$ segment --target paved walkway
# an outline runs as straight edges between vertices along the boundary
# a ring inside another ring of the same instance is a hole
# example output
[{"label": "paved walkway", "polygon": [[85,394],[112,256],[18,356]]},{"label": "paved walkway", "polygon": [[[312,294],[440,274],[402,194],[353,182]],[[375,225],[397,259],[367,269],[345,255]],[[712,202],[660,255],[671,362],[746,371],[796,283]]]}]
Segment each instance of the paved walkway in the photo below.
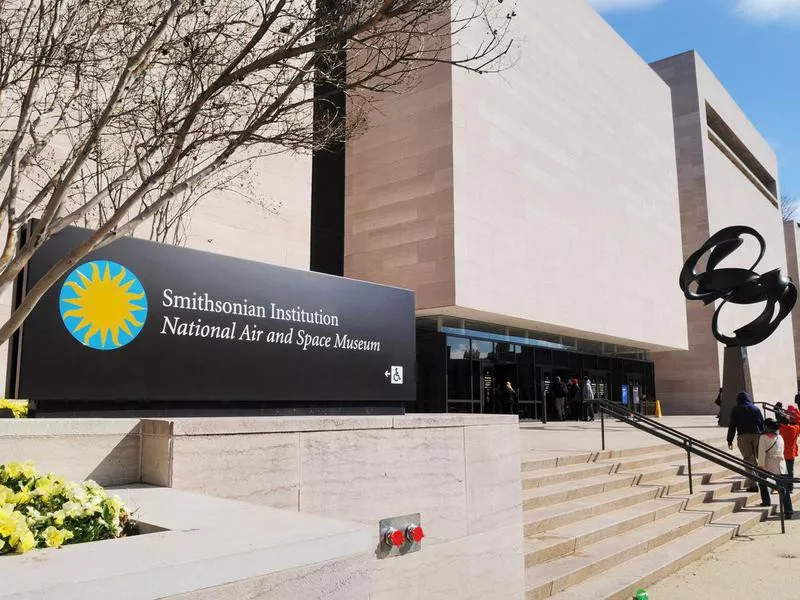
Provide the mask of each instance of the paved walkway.
[{"label": "paved walkway", "polygon": [[652,586],[648,590],[650,600],[668,600],[698,598],[733,600],[750,600],[755,597],[779,600],[791,600],[800,597],[800,521],[787,522],[787,535],[781,535],[779,521],[772,520],[762,523],[710,554]]},{"label": "paved walkway", "polygon": [[[549,421],[546,425],[538,421],[522,421],[520,425],[521,448],[524,456],[535,454],[544,457],[562,454],[597,451],[601,450],[601,429],[599,415],[594,422],[562,421]],[[663,442],[659,439],[622,422],[607,418],[605,422],[606,428],[606,449],[623,449],[655,445]],[[715,416],[684,416],[664,417],[659,420],[668,426],[676,428],[698,439],[724,438],[727,432],[726,428],[717,426]]]}]

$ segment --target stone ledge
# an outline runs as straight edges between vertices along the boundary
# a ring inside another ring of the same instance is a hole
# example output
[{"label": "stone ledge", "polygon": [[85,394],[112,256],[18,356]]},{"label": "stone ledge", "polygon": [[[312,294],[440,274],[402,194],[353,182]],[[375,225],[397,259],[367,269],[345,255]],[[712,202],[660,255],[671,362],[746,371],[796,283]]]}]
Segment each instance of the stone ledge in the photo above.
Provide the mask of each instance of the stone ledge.
[{"label": "stone ledge", "polygon": [[198,436],[211,435],[238,435],[272,433],[367,430],[382,429],[415,429],[461,427],[493,425],[514,425],[518,423],[518,417],[511,415],[468,415],[424,414],[420,413],[401,416],[293,416],[259,417],[202,417],[159,419],[142,419],[142,434],[147,435]]},{"label": "stone ledge", "polygon": [[32,419],[0,419],[0,437],[16,437],[67,436],[138,435],[140,430],[140,420],[128,418],[115,419],[109,418],[34,418]]},{"label": "stone ledge", "polygon": [[495,425],[516,425],[520,422],[516,415],[473,414],[444,414],[422,413],[413,413],[402,416],[395,416],[393,422],[393,429],[424,428],[463,427]]},{"label": "stone ledge", "polygon": [[511,415],[472,414],[462,415],[412,413],[401,416],[276,416],[254,417],[211,417],[122,419],[102,418],[0,419],[0,437],[100,436],[105,435],[168,435],[179,436],[249,434],[297,432],[385,429],[439,428],[518,424],[518,417]]},{"label": "stone ledge", "polygon": [[59,550],[42,550],[19,556],[8,556],[0,558],[0,598],[19,600],[107,598],[153,600],[305,566],[353,556],[365,556],[374,549],[373,531],[364,525],[162,488],[137,486],[114,489],[142,522],[170,530],[130,538],[69,546]]}]

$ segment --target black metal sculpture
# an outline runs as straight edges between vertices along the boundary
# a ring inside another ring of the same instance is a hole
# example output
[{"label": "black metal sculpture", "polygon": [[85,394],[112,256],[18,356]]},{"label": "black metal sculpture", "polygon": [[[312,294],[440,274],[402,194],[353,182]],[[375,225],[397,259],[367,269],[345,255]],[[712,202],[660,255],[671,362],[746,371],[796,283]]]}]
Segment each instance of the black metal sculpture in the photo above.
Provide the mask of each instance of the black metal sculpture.
[{"label": "black metal sculpture", "polygon": [[[753,271],[765,255],[766,245],[764,238],[753,228],[745,226],[731,226],[723,229],[713,235],[695,252],[686,261],[679,277],[679,284],[687,299],[703,301],[707,305],[717,300],[723,300],[713,315],[712,331],[716,339],[730,347],[745,347],[755,345],[767,339],[791,311],[797,301],[797,290],[791,279],[783,274],[779,268],[760,275]],[[735,330],[732,337],[720,332],[718,326],[719,315],[727,303],[745,305],[766,302],[763,312],[749,323]],[[755,238],[760,246],[759,256],[750,268],[717,268],[720,262],[742,246],[744,234]],[[698,263],[710,251],[705,272],[697,274],[696,270]],[[693,283],[697,287],[692,291]]]}]

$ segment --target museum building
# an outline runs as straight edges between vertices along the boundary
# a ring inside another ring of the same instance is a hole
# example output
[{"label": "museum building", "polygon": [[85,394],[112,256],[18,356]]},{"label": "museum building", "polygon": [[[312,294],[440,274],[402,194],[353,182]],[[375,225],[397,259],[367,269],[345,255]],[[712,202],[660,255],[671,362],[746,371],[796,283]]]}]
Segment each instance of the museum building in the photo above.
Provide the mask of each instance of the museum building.
[{"label": "museum building", "polygon": [[[496,410],[496,390],[508,381],[516,391],[520,416],[539,419],[553,378],[591,377],[597,396],[638,406],[658,398],[667,414],[715,413],[713,401],[721,382],[721,349],[709,327],[713,307],[688,306],[676,282],[685,257],[722,226],[752,225],[767,238],[765,265],[797,271],[796,230],[781,225],[776,155],[699,56],[692,51],[648,65],[585,0],[527,3],[515,22],[522,42],[513,65],[501,74],[481,76],[443,64],[427,69],[412,88],[380,98],[370,113],[366,131],[337,150],[310,156],[283,154],[258,160],[248,181],[248,201],[230,201],[222,191],[209,194],[195,210],[182,238],[187,247],[283,266],[320,271],[414,290],[416,296],[418,401],[409,411],[476,413]],[[775,400],[791,398],[797,389],[796,346],[788,319],[769,340],[750,350],[754,395]],[[750,266],[750,248],[728,260]],[[8,311],[10,296],[1,301]]]},{"label": "museum building", "polygon": [[[518,63],[500,78],[481,78],[450,67],[433,68],[414,91],[381,101],[367,132],[347,147],[345,275],[407,287],[417,292],[419,405],[422,410],[476,412],[492,407],[491,394],[507,380],[517,390],[521,417],[539,417],[552,378],[591,377],[597,396],[634,405],[658,398],[667,414],[715,414],[714,399],[720,386],[722,347],[712,336],[710,325],[714,307],[688,306],[676,282],[684,259],[720,228],[736,224],[751,225],[764,235],[768,247],[763,268],[787,267],[775,154],[699,56],[693,50],[648,66],[584,0],[532,4],[519,14],[527,38]],[[796,391],[795,349],[788,320],[773,337],[750,350],[755,397],[790,400]],[[723,265],[750,266],[757,249],[746,246]],[[745,310],[727,312],[722,325],[734,329],[754,316]]]}]

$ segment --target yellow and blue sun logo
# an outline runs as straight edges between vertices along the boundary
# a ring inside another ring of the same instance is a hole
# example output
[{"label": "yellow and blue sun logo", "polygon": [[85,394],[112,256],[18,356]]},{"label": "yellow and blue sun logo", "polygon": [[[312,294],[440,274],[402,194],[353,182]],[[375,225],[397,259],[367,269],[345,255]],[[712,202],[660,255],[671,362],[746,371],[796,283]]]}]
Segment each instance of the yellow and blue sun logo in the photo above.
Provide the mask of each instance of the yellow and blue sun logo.
[{"label": "yellow and blue sun logo", "polygon": [[145,322],[148,309],[146,293],[139,279],[120,264],[109,261],[92,261],[75,268],[66,279],[61,289],[59,303],[62,320],[73,337],[83,344],[97,350],[112,350],[127,345],[139,334]]}]

